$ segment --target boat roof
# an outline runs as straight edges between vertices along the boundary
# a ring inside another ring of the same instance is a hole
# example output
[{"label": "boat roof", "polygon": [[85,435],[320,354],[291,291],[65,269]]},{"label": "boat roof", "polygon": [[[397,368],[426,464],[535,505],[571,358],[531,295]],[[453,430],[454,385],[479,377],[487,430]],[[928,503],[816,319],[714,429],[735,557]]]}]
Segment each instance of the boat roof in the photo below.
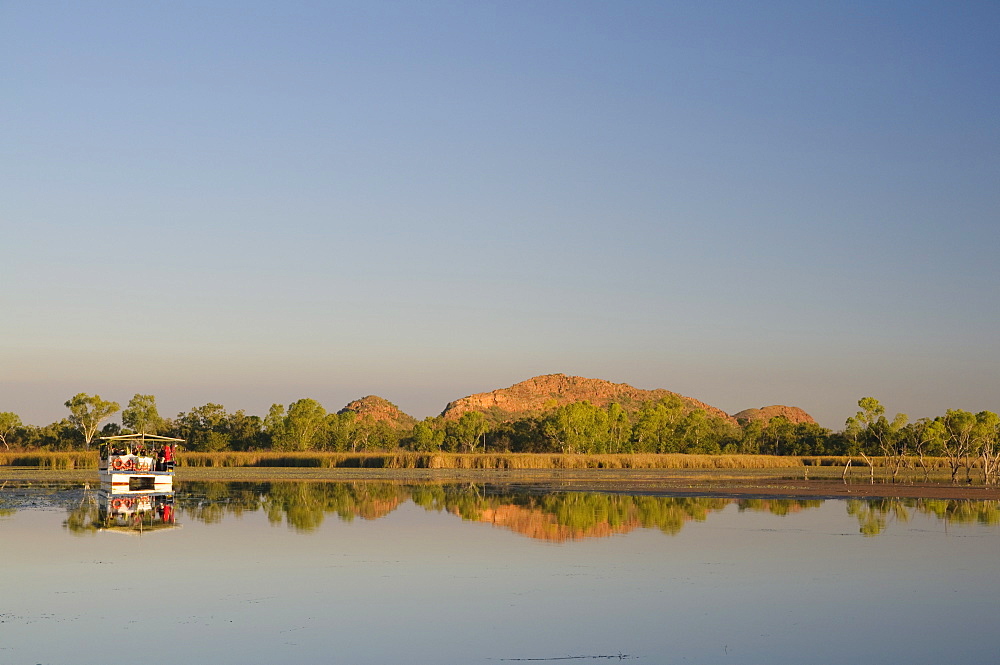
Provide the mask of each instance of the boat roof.
[{"label": "boat roof", "polygon": [[160,436],[142,433],[136,433],[123,435],[100,437],[101,440],[132,441],[143,441],[147,440],[160,441],[167,441],[184,442],[186,439]]}]

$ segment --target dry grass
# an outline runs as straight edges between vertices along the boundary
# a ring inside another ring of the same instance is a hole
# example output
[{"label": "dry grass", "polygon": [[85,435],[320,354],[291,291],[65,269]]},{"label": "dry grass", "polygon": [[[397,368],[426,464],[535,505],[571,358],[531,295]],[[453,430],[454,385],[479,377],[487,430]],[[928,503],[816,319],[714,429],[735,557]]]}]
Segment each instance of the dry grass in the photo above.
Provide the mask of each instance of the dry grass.
[{"label": "dry grass", "polygon": [[753,455],[626,454],[616,455],[577,455],[534,453],[501,453],[491,454],[395,452],[391,453],[317,453],[228,452],[224,453],[186,453],[180,456],[177,464],[187,467],[279,467],[324,468],[506,470],[557,469],[767,469],[800,468],[804,466],[843,466],[848,459],[841,457],[800,457]]},{"label": "dry grass", "polygon": [[97,469],[99,460],[98,453],[94,451],[79,451],[75,452],[0,452],[0,466],[25,467],[59,470],[90,469]]},{"label": "dry grass", "polygon": [[[759,455],[635,454],[599,455],[531,453],[422,453],[401,451],[384,453],[310,452],[293,453],[281,452],[250,452],[182,453],[177,460],[178,466],[197,468],[267,468],[390,469],[520,470],[627,469],[669,470],[728,469],[736,470],[771,469],[796,469],[810,473],[802,467],[843,467],[849,458],[838,456],[803,457]],[[98,456],[96,451],[72,452],[0,452],[0,466],[65,470],[98,468]],[[943,458],[927,459],[930,470],[947,469],[947,461]],[[862,459],[851,460],[856,472],[867,467]],[[883,467],[882,460],[875,458],[876,467]]]}]

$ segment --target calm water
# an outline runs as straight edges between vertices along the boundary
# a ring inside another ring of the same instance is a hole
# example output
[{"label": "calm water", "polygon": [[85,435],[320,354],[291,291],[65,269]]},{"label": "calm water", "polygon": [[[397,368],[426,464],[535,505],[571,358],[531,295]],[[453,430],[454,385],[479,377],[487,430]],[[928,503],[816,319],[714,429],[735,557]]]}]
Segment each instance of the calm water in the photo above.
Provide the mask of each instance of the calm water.
[{"label": "calm water", "polygon": [[996,612],[1000,598],[1000,508],[996,502],[898,501],[746,501],[573,493],[525,494],[479,486],[410,486],[355,483],[182,483],[173,494],[141,505],[70,487],[29,489],[7,485],[0,493],[0,664],[27,663],[480,663],[633,661],[651,663],[890,663],[997,662]]}]

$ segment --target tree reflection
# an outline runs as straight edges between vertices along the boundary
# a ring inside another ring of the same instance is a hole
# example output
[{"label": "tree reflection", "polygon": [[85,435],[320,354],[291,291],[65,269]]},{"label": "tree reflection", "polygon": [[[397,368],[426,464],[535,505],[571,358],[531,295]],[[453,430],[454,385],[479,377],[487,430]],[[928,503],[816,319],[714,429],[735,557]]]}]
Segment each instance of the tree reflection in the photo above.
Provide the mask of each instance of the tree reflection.
[{"label": "tree reflection", "polygon": [[67,530],[75,535],[86,535],[95,533],[103,526],[104,520],[97,498],[91,492],[85,492],[84,497],[77,506],[69,509],[64,525]]},{"label": "tree reflection", "polygon": [[858,519],[860,533],[866,536],[875,536],[880,534],[893,522],[904,523],[908,522],[913,512],[934,516],[945,523],[966,524],[979,524],[993,526],[1000,524],[1000,501],[990,501],[935,499],[868,498],[847,500],[847,512]]},{"label": "tree reflection", "polygon": [[[311,533],[320,528],[329,515],[345,522],[381,519],[409,500],[426,510],[451,514],[470,522],[488,523],[532,538],[554,542],[606,537],[639,529],[655,529],[669,535],[679,534],[687,523],[704,521],[732,504],[739,510],[785,516],[820,507],[826,501],[814,499],[766,498],[673,497],[569,491],[554,492],[522,491],[481,483],[403,485],[390,482],[342,482],[288,481],[269,483],[223,482],[188,482],[173,500],[186,519],[214,525],[229,516],[260,513],[273,525],[284,524],[300,533]],[[894,524],[906,524],[914,514],[930,515],[945,523],[1000,525],[1000,501],[880,498],[855,498],[844,501],[847,513],[856,519],[862,536],[878,536]],[[72,534],[83,535],[109,527],[108,514],[88,492],[83,500],[69,507],[64,525]],[[136,510],[115,519],[147,520],[152,527],[156,512]]]}]

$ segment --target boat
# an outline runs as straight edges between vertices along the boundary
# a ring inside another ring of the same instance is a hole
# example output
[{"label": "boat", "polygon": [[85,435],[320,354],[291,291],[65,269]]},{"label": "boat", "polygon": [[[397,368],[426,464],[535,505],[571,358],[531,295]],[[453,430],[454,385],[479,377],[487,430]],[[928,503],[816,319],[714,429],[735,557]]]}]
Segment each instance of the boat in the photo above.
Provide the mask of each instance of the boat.
[{"label": "boat", "polygon": [[105,437],[101,438],[99,474],[102,487],[111,490],[145,493],[159,493],[172,491],[174,471],[174,462],[173,451],[176,444],[185,441],[181,439],[138,433],[133,434]]}]

